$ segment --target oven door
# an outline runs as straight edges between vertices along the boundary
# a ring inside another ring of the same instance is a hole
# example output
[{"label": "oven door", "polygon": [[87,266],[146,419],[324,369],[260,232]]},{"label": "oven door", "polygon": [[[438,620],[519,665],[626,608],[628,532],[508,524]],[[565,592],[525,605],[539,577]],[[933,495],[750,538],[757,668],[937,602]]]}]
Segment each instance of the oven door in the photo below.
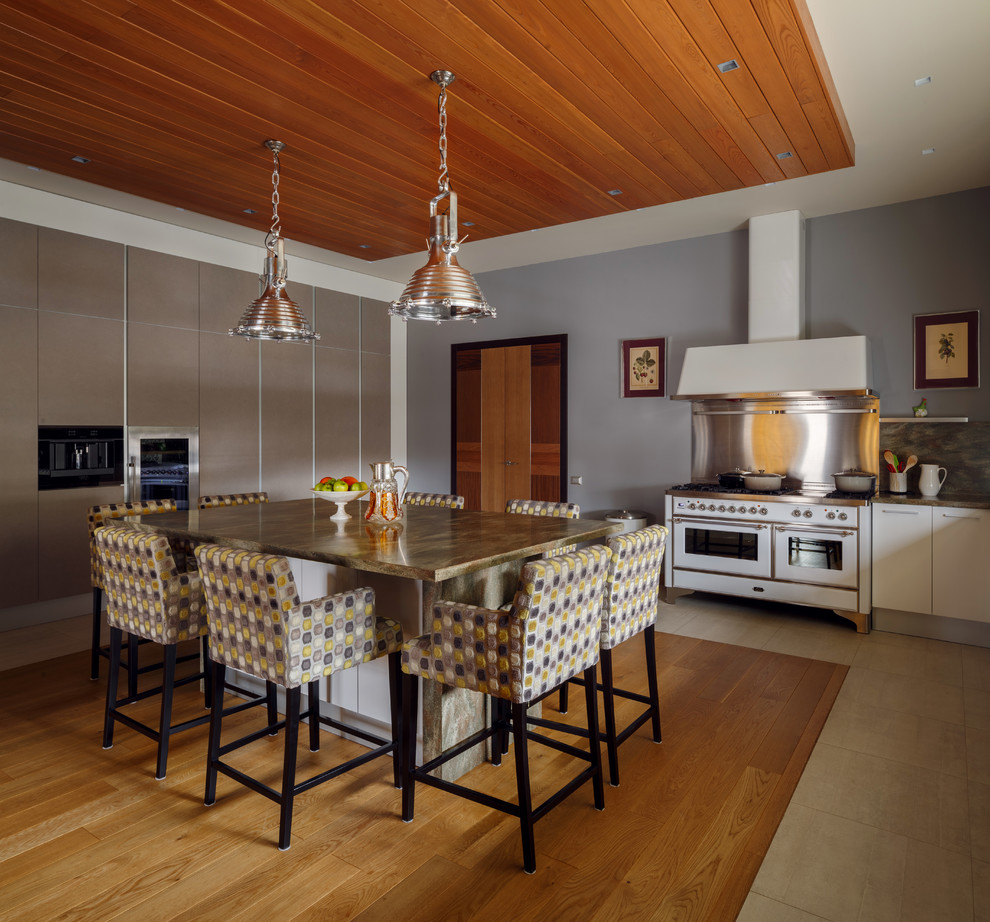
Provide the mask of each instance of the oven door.
[{"label": "oven door", "polygon": [[676,516],[672,518],[673,532],[673,564],[675,568],[768,579],[771,574],[771,530],[768,524]]},{"label": "oven door", "polygon": [[774,526],[774,579],[802,583],[852,589],[857,589],[859,582],[859,561],[858,534],[857,530],[824,528],[811,525],[783,524]]}]

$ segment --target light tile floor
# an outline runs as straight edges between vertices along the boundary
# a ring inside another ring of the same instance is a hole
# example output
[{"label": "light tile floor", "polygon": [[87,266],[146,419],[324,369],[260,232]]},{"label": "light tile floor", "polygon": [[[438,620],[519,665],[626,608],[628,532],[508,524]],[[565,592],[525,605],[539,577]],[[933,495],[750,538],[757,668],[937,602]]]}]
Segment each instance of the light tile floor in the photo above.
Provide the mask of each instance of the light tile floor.
[{"label": "light tile floor", "polygon": [[[849,622],[813,609],[695,594],[661,606],[658,628],[662,631],[847,664],[850,670],[737,922],[990,922],[990,650],[881,632],[859,635]],[[0,670],[88,648],[89,615],[78,618],[0,633]]]}]

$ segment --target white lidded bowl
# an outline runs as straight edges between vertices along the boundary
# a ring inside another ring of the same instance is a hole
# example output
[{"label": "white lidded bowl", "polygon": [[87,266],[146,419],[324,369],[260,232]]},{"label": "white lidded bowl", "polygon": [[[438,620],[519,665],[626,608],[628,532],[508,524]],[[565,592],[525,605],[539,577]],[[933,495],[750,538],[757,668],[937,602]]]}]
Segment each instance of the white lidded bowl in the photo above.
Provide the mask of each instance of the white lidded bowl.
[{"label": "white lidded bowl", "polygon": [[851,470],[832,475],[837,489],[844,492],[865,493],[873,491],[876,475],[866,472]]},{"label": "white lidded bowl", "polygon": [[746,489],[753,490],[771,491],[781,489],[783,479],[784,475],[773,473],[769,473],[762,470],[743,474],[743,481]]}]

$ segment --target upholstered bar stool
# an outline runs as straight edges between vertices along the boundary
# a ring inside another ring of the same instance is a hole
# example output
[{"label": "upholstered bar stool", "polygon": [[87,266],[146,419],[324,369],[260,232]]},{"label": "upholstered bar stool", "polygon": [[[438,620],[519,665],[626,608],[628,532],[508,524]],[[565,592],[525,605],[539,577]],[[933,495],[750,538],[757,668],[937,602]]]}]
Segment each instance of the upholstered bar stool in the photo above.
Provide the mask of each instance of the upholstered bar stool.
[{"label": "upholstered bar stool", "polygon": [[[393,781],[398,788],[402,779],[398,756],[401,630],[396,622],[376,615],[373,589],[362,588],[303,603],[299,599],[289,561],[282,557],[204,544],[195,549],[207,604],[211,659],[213,664],[213,702],[204,803],[215,804],[218,772],[227,776],[280,804],[279,850],[289,849],[294,796],[380,756],[393,754]],[[388,656],[392,727],[391,741],[319,714],[319,679],[369,661]],[[222,742],[223,687],[228,666],[280,686],[286,690],[285,718],[232,741]],[[308,686],[307,709],[302,715],[309,720],[310,751],[319,751],[321,723],[371,743],[374,748],[300,782],[295,781],[302,685]],[[223,761],[228,754],[264,736],[285,729],[281,791],[276,790]]]},{"label": "upholstered bar stool", "polygon": [[[91,580],[93,603],[92,612],[91,679],[99,678],[99,656],[110,657],[109,647],[101,644],[101,619],[104,585],[94,537],[97,529],[112,520],[133,516],[139,516],[176,511],[175,500],[166,499],[101,505],[89,508],[87,518],[91,564]],[[129,695],[135,694],[137,683],[137,637],[129,642],[128,659],[124,664],[128,669]]]},{"label": "upholstered bar stool", "polygon": [[415,492],[405,492],[404,497],[404,503],[408,505],[429,506],[456,509],[464,509],[464,497],[460,495],[450,494]]},{"label": "upholstered bar stool", "polygon": [[[601,603],[610,552],[605,546],[597,545],[573,553],[526,563],[510,611],[485,609],[449,602],[434,604],[432,632],[407,642],[403,648],[403,821],[413,820],[415,783],[425,783],[519,818],[525,871],[532,873],[536,867],[534,823],[587,781],[592,781],[596,809],[604,809],[604,797],[595,688],[601,624]],[[534,808],[529,775],[527,709],[572,677],[583,673],[588,704],[588,751],[548,738],[533,736],[535,740],[573,756],[586,765],[562,787]],[[419,677],[491,696],[493,716],[491,724],[421,766],[415,767],[418,685]],[[432,775],[441,765],[471,748],[491,740],[496,765],[505,750],[510,729],[514,739],[517,797],[516,803]]]},{"label": "upholstered bar stool", "polygon": [[[178,686],[208,678],[205,670],[176,680],[176,644],[206,635],[207,627],[199,576],[177,569],[165,536],[141,531],[125,525],[108,525],[97,528],[94,539],[107,599],[107,619],[110,626],[110,660],[105,713],[103,749],[112,749],[115,723],[121,723],[157,741],[156,780],[166,776],[169,739],[173,734],[205,723],[210,717],[206,714],[172,726],[171,719],[174,689]],[[116,697],[123,632],[162,645],[164,650],[162,682],[160,686],[120,698]],[[140,722],[121,709],[153,695],[162,697],[158,729]],[[204,707],[211,698],[207,695]]]},{"label": "upholstered bar stool", "polygon": [[[506,502],[505,512],[511,514],[518,514],[564,518],[580,518],[580,506],[577,504],[517,499],[511,499]],[[569,545],[553,550],[548,556],[570,553],[575,550],[576,545]]]},{"label": "upholstered bar stool", "polygon": [[203,509],[216,507],[264,503],[269,503],[269,497],[267,492],[261,492],[205,495],[198,498],[198,508]]},{"label": "upholstered bar stool", "polygon": [[[654,742],[661,743],[661,732],[655,646],[655,634],[660,574],[668,531],[665,526],[655,525],[637,531],[612,536],[606,542],[612,553],[603,603],[600,642],[601,650],[600,681],[605,717],[605,738],[609,764],[609,779],[612,786],[619,785],[618,746],[647,721],[651,721]],[[612,650],[638,634],[644,636],[648,695],[616,688],[613,681]],[[615,712],[615,696],[648,705],[623,730],[617,731]],[[560,711],[567,711],[567,684],[561,687]],[[569,729],[550,720],[530,720],[537,725]],[[584,680],[574,679],[577,685]]]}]

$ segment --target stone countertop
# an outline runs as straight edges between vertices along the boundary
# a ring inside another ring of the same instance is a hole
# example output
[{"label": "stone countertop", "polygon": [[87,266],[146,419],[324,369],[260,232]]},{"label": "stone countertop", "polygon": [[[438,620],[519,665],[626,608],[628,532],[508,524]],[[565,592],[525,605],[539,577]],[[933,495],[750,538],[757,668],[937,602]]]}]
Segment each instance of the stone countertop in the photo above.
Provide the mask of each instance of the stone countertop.
[{"label": "stone countertop", "polygon": [[126,524],[171,537],[345,566],[355,569],[435,582],[451,579],[522,559],[539,556],[560,546],[605,538],[621,530],[619,525],[599,520],[559,518],[413,506],[405,506],[402,520],[382,526],[365,522],[366,501],[353,501],[346,506],[351,517],[345,520],[330,519],[334,506],[314,498],[129,517]]},{"label": "stone countertop", "polygon": [[912,505],[920,505],[938,507],[952,507],[986,509],[990,508],[990,493],[976,492],[961,492],[953,493],[942,491],[936,497],[924,496],[916,492],[909,492],[905,494],[894,494],[887,492],[881,492],[874,497],[873,502],[878,503]]}]

